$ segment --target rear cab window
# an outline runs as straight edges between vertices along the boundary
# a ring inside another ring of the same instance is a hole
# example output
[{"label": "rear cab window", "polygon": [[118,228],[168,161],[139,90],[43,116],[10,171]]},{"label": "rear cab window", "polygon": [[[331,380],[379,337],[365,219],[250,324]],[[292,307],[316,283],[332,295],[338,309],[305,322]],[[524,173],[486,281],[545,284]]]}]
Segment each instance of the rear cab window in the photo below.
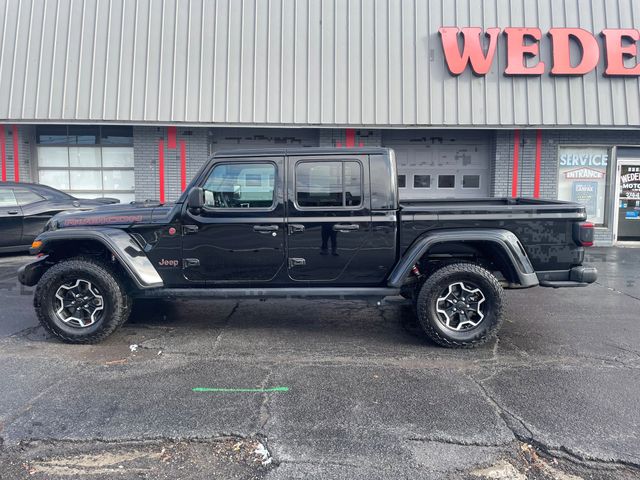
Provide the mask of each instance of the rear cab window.
[{"label": "rear cab window", "polygon": [[295,172],[295,196],[298,209],[351,209],[361,207],[363,200],[362,179],[363,175],[362,166],[359,162],[346,160],[342,161],[323,161],[303,160],[296,163]]}]

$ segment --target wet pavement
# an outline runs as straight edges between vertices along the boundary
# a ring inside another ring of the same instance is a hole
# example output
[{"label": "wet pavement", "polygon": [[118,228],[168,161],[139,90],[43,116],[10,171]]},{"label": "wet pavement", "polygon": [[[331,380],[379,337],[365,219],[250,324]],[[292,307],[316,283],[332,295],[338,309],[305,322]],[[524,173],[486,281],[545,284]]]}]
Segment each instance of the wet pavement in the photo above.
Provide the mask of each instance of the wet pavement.
[{"label": "wet pavement", "polygon": [[[69,470],[87,478],[108,478],[109,469],[118,469],[118,478],[166,478],[179,467],[183,478],[244,478],[515,478],[640,478],[640,447],[640,249],[602,248],[589,251],[589,261],[600,269],[599,282],[589,288],[509,290],[507,316],[497,341],[473,350],[448,350],[435,346],[419,334],[406,307],[394,306],[381,309],[360,302],[306,301],[151,301],[137,303],[129,323],[104,343],[92,346],[67,346],[47,337],[35,320],[30,289],[20,288],[13,273],[25,257],[0,257],[0,459],[1,471],[32,478],[65,478]],[[238,441],[263,443],[274,460],[266,467],[249,452],[236,463],[226,461]],[[162,449],[180,452],[178,464],[160,458]],[[106,454],[112,463],[104,467]]]}]

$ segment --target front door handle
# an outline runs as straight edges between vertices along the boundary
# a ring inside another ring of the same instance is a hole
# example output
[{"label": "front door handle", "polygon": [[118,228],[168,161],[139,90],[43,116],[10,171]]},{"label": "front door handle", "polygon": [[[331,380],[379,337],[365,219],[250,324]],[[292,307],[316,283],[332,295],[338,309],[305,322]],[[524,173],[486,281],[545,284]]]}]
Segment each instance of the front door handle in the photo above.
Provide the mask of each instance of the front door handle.
[{"label": "front door handle", "polygon": [[253,228],[254,231],[260,233],[267,233],[276,232],[280,229],[278,225],[255,225]]},{"label": "front door handle", "polygon": [[16,215],[20,212],[17,210],[9,210],[7,213],[10,215]]},{"label": "front door handle", "polygon": [[340,232],[347,232],[359,230],[359,225],[357,224],[334,224],[333,227],[333,231]]}]

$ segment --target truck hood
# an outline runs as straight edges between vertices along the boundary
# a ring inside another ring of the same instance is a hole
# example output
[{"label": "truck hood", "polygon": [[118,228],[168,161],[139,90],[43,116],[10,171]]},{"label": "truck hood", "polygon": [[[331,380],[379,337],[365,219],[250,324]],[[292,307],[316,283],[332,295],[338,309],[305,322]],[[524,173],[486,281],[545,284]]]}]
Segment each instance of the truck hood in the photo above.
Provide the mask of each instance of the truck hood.
[{"label": "truck hood", "polygon": [[125,227],[137,224],[145,224],[157,222],[167,218],[168,215],[175,206],[175,204],[161,204],[153,202],[134,202],[127,204],[112,204],[100,206],[91,210],[83,211],[66,211],[58,214],[51,218],[45,227],[44,231],[55,230],[62,228],[92,226],[112,226]]}]

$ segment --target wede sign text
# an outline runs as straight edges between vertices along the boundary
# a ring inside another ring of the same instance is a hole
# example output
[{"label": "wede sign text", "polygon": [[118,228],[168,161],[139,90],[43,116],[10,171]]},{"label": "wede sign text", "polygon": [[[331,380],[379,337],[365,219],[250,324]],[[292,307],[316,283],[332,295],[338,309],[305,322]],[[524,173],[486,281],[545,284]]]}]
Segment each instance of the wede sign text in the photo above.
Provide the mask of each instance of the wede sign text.
[{"label": "wede sign text", "polygon": [[[453,75],[460,75],[469,64],[476,75],[485,75],[490,71],[501,30],[500,28],[489,28],[484,31],[477,27],[469,27],[460,29],[456,27],[441,27],[439,31],[448,68]],[[552,64],[549,70],[550,75],[583,75],[595,69],[600,59],[600,46],[594,35],[586,30],[578,28],[551,28],[548,33],[552,48]],[[640,65],[638,61],[638,42],[640,38],[640,31],[633,29],[605,29],[600,33],[604,40],[604,58],[606,63],[605,76],[640,76]],[[541,75],[548,69],[544,62],[539,61],[534,65],[527,65],[526,59],[539,56],[542,33],[539,28],[519,28],[511,27],[503,29],[507,48],[507,65],[504,73],[511,76],[528,75]],[[577,44],[581,53],[571,58],[571,43]],[[482,35],[488,39],[488,48],[484,49]],[[458,41],[461,35],[463,46],[461,51]]]}]

